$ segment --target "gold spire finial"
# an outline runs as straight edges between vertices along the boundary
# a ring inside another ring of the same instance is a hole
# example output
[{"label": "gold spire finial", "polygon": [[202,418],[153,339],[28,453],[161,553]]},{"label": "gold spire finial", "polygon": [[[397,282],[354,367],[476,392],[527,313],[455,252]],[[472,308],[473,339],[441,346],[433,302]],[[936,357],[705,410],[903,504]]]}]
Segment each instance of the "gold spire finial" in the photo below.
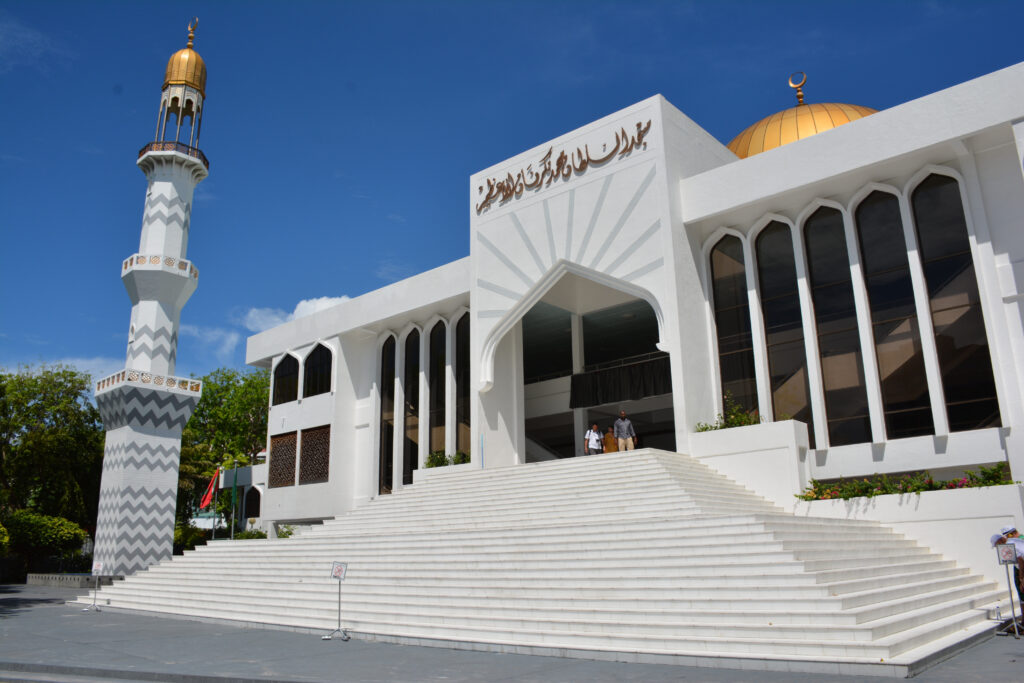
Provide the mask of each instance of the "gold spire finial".
[{"label": "gold spire finial", "polygon": [[[790,87],[796,89],[796,93],[798,101],[798,106],[804,105],[804,95],[801,87],[806,83],[807,79],[805,72],[797,71],[790,75],[788,83]],[[794,78],[798,76],[800,77],[799,82],[794,82]]]},{"label": "gold spire finial", "polygon": [[194,32],[198,25],[198,17],[193,17],[190,21],[188,25],[188,39],[187,48],[193,48]]}]

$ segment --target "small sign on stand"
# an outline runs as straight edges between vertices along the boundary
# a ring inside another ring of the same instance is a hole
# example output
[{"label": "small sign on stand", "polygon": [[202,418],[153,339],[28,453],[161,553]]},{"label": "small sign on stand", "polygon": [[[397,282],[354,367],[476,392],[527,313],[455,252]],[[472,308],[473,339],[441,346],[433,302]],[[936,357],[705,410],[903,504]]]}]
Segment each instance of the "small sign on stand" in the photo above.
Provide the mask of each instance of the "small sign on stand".
[{"label": "small sign on stand", "polygon": [[102,574],[103,564],[101,561],[94,561],[92,568],[92,572],[94,579],[93,601],[92,605],[82,609],[85,612],[92,611],[100,611],[97,605],[97,596],[100,579]]},{"label": "small sign on stand", "polygon": [[331,640],[336,634],[340,634],[339,638],[343,641],[347,641],[351,639],[346,630],[341,627],[341,584],[345,579],[347,571],[347,563],[334,561],[331,568],[331,578],[338,581],[337,625],[337,628],[328,634],[322,636],[321,640]]},{"label": "small sign on stand", "polygon": [[[1010,565],[1017,566],[1017,561],[1016,546],[1012,543],[1005,543],[1000,545],[995,546],[999,563],[1006,567],[1007,582],[1008,586],[1011,605],[1011,616],[1013,623],[1014,635],[1015,639],[1019,639],[1020,635],[1018,630],[1016,612],[1014,605],[1014,588],[1010,573]],[[1024,605],[1021,605],[1022,614],[1024,614]]]}]

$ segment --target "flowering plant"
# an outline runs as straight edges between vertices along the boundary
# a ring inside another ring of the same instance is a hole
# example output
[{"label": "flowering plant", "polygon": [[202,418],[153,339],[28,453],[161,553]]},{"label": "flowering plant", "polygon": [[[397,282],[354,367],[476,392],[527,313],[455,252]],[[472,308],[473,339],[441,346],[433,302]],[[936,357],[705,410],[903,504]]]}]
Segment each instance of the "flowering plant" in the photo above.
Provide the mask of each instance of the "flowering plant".
[{"label": "flowering plant", "polygon": [[891,476],[884,474],[861,478],[829,480],[825,481],[812,479],[810,485],[801,493],[795,495],[799,499],[809,501],[817,500],[844,499],[891,494],[918,493],[928,491],[991,486],[1014,483],[1010,478],[1009,466],[1004,461],[990,467],[980,466],[978,472],[968,471],[962,478],[942,481],[935,480],[929,472],[924,471]]}]

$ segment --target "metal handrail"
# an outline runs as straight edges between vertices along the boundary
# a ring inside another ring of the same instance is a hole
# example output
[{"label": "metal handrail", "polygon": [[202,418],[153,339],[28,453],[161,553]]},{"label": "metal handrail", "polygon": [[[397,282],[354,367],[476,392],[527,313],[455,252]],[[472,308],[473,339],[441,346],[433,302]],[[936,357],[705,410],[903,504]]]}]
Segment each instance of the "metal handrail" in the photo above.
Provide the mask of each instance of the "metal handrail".
[{"label": "metal handrail", "polygon": [[669,354],[660,350],[634,356],[584,366],[584,372],[589,372],[636,364],[665,357]]},{"label": "metal handrail", "polygon": [[208,171],[209,168],[209,162],[203,153],[199,148],[189,146],[183,143],[172,141],[154,141],[146,145],[139,151],[138,156],[140,158],[149,151],[172,151],[182,153],[197,159],[202,162]]}]

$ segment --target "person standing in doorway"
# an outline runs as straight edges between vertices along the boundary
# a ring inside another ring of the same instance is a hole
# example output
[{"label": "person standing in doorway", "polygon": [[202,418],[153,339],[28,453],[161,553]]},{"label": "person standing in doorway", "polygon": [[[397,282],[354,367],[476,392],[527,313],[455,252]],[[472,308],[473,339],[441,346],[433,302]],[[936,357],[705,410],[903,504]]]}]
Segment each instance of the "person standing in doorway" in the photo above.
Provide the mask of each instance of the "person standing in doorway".
[{"label": "person standing in doorway", "polygon": [[613,426],[614,435],[618,443],[618,451],[624,451],[633,450],[635,441],[636,434],[633,426],[631,422],[626,416],[625,411],[620,411],[619,417],[615,422]]},{"label": "person standing in doorway", "polygon": [[607,453],[618,452],[617,441],[614,435],[613,428],[612,426],[608,426],[607,431],[603,438],[604,452]]},{"label": "person standing in doorway", "polygon": [[602,436],[599,430],[597,423],[594,423],[585,435],[585,452],[587,455],[596,454],[600,454],[602,451]]}]

